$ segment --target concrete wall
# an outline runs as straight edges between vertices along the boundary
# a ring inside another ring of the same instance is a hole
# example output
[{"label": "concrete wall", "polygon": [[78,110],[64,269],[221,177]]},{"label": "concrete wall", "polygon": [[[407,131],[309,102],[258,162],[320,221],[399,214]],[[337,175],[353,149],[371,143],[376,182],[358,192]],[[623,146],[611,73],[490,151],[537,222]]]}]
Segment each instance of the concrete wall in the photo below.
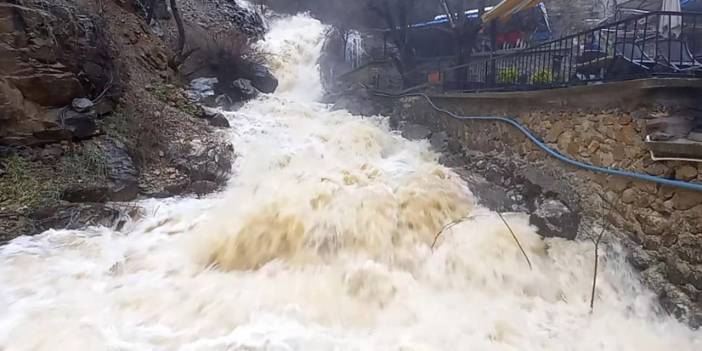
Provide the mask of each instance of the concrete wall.
[{"label": "concrete wall", "polygon": [[[594,220],[602,217],[603,208],[615,207],[609,219],[621,238],[632,250],[632,261],[660,297],[666,308],[696,326],[702,325],[702,193],[684,190],[618,177],[596,174],[570,166],[550,158],[511,126],[501,123],[457,121],[433,110],[422,97],[408,97],[396,100],[395,116],[403,120],[425,125],[434,130],[447,131],[450,141],[467,151],[496,152],[526,164],[525,169],[538,169],[550,175],[547,181],[572,190],[576,208],[582,209],[584,217]],[[647,117],[671,114],[701,103],[697,98],[702,91],[701,82],[684,80],[644,80],[603,85],[532,92],[452,95],[438,95],[433,98],[440,107],[465,115],[513,115],[553,148],[570,157],[599,166],[615,167],[653,175],[702,183],[702,163],[652,161],[644,141]]]}]

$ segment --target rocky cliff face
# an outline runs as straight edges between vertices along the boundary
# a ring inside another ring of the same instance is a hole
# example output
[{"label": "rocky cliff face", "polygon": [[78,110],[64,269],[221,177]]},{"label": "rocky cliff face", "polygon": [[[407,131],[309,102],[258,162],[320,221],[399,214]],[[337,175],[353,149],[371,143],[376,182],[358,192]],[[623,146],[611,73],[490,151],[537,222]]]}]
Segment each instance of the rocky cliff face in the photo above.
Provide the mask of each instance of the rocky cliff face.
[{"label": "rocky cliff face", "polygon": [[88,96],[97,97],[112,81],[115,92],[119,79],[108,39],[103,29],[105,24],[100,17],[81,11],[77,7],[60,0],[49,2],[29,0],[0,3],[0,114],[0,144],[27,145],[45,142],[43,135],[62,129],[61,108],[70,104],[74,98]]},{"label": "rocky cliff face", "polygon": [[[183,68],[176,72],[169,64],[177,31],[165,1],[157,0],[158,9],[153,22],[148,25],[143,1],[133,0],[96,1],[92,0],[12,0],[0,2],[0,243],[22,234],[34,234],[50,228],[72,228],[88,224],[119,225],[122,211],[134,206],[112,206],[103,203],[131,201],[138,197],[162,197],[183,194],[203,194],[216,190],[228,180],[235,152],[218,130],[229,126],[224,116],[211,116],[186,95],[184,87],[191,78]],[[211,1],[179,0],[190,46],[196,46],[195,33],[209,39],[216,33],[237,33],[245,41],[258,39],[266,31],[262,18],[254,11],[233,0],[215,0]]]}]

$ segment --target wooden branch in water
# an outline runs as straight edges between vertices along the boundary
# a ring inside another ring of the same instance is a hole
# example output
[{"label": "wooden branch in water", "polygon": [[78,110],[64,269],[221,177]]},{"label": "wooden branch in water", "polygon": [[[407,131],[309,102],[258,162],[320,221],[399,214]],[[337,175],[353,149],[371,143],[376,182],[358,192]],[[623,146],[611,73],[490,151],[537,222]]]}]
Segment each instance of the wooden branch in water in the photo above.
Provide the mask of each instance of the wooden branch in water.
[{"label": "wooden branch in water", "polygon": [[612,203],[607,214],[602,211],[602,226],[601,230],[599,234],[596,238],[591,234],[591,240],[595,246],[595,255],[594,270],[592,288],[591,292],[590,313],[594,313],[594,302],[595,298],[597,281],[599,265],[599,248],[602,241],[606,233],[608,226],[607,218],[611,217],[611,215],[619,198],[616,198]]},{"label": "wooden branch in water", "polygon": [[[505,225],[511,234],[518,247],[523,255],[530,269],[533,270],[533,266],[525,250],[521,244],[515,232],[514,232],[509,224],[501,213],[497,212],[499,217]],[[431,250],[434,250],[439,239],[442,234],[449,229],[469,219],[474,218],[474,215],[470,215],[461,218],[457,220],[451,222],[447,224],[437,233],[431,246]]]},{"label": "wooden branch in water", "polygon": [[451,222],[447,224],[437,233],[431,246],[431,250],[433,251],[434,250],[440,236],[447,230],[473,217],[474,216],[470,215],[461,218],[457,220]]},{"label": "wooden branch in water", "polygon": [[531,262],[526,252],[520,242],[517,236],[503,216],[500,212],[497,212],[498,215],[508,229],[511,234],[517,245],[521,251],[529,266],[530,270],[534,270]]}]

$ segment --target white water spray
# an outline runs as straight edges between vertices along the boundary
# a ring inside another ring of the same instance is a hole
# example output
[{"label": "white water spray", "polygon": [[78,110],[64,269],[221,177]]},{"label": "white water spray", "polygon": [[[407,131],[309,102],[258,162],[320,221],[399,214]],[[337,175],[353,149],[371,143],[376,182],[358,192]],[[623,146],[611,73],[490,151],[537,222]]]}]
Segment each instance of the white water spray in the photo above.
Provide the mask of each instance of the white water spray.
[{"label": "white water spray", "polygon": [[[530,270],[505,227],[495,214],[475,206],[472,194],[454,173],[440,165],[426,142],[410,142],[389,131],[384,118],[360,118],[313,102],[321,93],[316,63],[325,27],[304,15],[276,21],[263,47],[273,53],[273,66],[282,83],[279,95],[262,97],[229,116],[233,127],[232,141],[239,154],[236,173],[225,193],[203,200],[188,199],[145,202],[149,216],[118,233],[102,227],[78,231],[51,231],[35,237],[21,237],[0,249],[0,350],[8,350],[568,350],[694,351],[702,349],[702,335],[657,312],[654,296],[639,284],[630,268],[616,254],[608,258],[599,277],[596,310],[590,315],[589,306],[593,248],[590,244],[540,238],[522,214],[507,217],[532,260],[535,269]],[[434,251],[429,247],[443,224],[468,216],[467,220],[444,233]]]}]

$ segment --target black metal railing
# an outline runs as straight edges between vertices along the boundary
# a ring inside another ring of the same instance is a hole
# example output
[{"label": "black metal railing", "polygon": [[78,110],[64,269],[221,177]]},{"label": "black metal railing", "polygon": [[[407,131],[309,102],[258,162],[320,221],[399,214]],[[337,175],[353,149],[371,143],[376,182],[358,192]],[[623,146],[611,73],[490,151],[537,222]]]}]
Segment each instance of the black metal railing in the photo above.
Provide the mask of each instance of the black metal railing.
[{"label": "black metal railing", "polygon": [[451,68],[442,72],[443,89],[452,91],[501,90],[527,90],[551,88],[606,81],[634,79],[655,76],[702,76],[702,13],[676,12],[651,12],[604,25],[576,34],[567,36],[508,54],[473,60],[469,63]]}]

